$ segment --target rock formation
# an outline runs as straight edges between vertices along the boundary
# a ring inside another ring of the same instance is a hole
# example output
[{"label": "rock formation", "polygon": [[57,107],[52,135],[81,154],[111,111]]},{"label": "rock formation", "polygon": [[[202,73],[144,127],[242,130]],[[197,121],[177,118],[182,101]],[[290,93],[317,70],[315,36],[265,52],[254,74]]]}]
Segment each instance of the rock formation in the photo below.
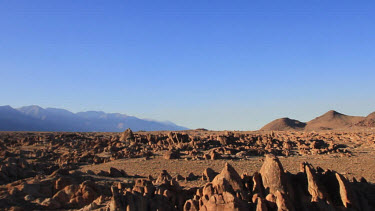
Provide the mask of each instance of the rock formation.
[{"label": "rock formation", "polygon": [[[285,159],[295,156],[302,160],[314,156],[333,156],[337,159],[353,156],[349,150],[357,147],[361,149],[375,147],[375,135],[371,132],[334,132],[320,133],[295,131],[250,133],[244,132],[216,132],[200,131],[196,134],[176,132],[134,133],[128,130],[123,133],[26,133],[5,132],[0,134],[0,208],[7,210],[134,210],[351,210],[375,210],[375,186],[364,179],[347,178],[345,174],[303,163],[295,168],[301,171],[295,174],[285,171],[277,156],[281,156]],[[175,163],[192,162],[203,163],[211,167],[197,174],[190,169],[178,175],[174,170],[159,170],[161,174],[147,177],[147,175],[130,175],[131,171],[126,170],[127,166],[118,166],[122,159],[132,159],[140,163],[154,162],[166,166]],[[245,173],[241,175],[237,172],[249,172],[248,169],[236,169],[231,165],[237,161],[245,162],[253,160],[257,156],[256,160],[265,160],[258,172]],[[220,162],[227,162],[220,173],[214,171]],[[95,165],[105,166],[101,169],[82,170],[83,166],[95,167]]]}]

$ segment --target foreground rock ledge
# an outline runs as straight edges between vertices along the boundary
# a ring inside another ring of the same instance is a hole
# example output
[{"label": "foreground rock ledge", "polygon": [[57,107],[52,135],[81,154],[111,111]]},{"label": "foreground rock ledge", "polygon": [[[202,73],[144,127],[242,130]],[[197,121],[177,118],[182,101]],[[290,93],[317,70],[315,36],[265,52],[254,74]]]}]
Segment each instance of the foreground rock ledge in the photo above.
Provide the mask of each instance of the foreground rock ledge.
[{"label": "foreground rock ledge", "polygon": [[252,176],[248,175],[239,175],[232,166],[227,163],[221,173],[216,176],[213,180],[202,187],[187,189],[182,189],[177,182],[172,179],[168,180],[165,176],[163,183],[157,186],[152,186],[150,182],[140,182],[143,186],[134,185],[133,189],[116,189],[112,190],[113,194],[111,201],[106,208],[110,210],[192,210],[213,210],[255,210],[259,211],[274,210],[375,210],[374,196],[374,186],[365,182],[349,181],[342,175],[334,171],[318,169],[313,168],[310,164],[306,163],[301,164],[301,172],[294,174],[284,171],[280,162],[276,156],[268,154],[262,167],[259,173],[255,172]]},{"label": "foreground rock ledge", "polygon": [[[201,187],[184,188],[166,171],[161,172],[158,178],[143,178],[137,179],[133,182],[110,182],[95,176],[77,171],[58,170],[47,176],[37,176],[0,186],[0,209],[11,210],[104,210],[183,210],[187,211],[200,210],[223,210],[255,210],[259,211],[272,210],[368,210],[375,210],[375,186],[362,178],[359,183],[355,178],[351,182],[340,174],[331,170],[324,170],[318,167],[314,168],[310,163],[301,163],[300,173],[292,174],[284,170],[276,155],[266,154],[264,163],[259,172],[255,172],[251,175],[241,175],[227,162],[219,174],[210,169],[205,170],[201,179],[208,182]],[[110,172],[102,172],[106,177],[119,178],[132,177],[111,167]]]}]

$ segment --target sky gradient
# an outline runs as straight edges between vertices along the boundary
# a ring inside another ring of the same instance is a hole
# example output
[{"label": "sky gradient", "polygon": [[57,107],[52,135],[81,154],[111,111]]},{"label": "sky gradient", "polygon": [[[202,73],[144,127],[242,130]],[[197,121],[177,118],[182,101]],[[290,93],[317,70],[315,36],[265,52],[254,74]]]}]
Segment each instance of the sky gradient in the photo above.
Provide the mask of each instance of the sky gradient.
[{"label": "sky gradient", "polygon": [[23,1],[7,0],[0,2],[0,105],[10,105],[14,107],[29,105],[64,108],[75,112],[93,110],[122,113],[139,117],[160,120],[169,120],[177,124],[191,128],[205,128],[219,130],[254,130],[275,119],[288,116],[302,121],[307,121],[332,109],[351,115],[367,115],[375,110],[375,1],[241,1],[197,0],[181,1],[177,0],[163,1],[125,1],[27,0]]}]

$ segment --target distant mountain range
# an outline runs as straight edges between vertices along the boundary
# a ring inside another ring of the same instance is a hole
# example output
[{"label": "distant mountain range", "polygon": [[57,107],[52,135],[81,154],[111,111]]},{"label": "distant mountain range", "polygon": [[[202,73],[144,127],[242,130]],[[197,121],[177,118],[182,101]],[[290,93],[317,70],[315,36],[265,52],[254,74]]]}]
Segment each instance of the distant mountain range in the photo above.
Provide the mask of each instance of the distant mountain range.
[{"label": "distant mountain range", "polygon": [[305,123],[300,121],[288,118],[283,118],[277,119],[269,123],[260,129],[263,130],[285,131],[290,130],[305,130],[310,131],[314,130],[318,131],[323,130],[329,130],[352,129],[371,128],[375,128],[375,112],[372,113],[365,117],[359,116],[351,116],[343,114],[333,110],[332,110],[312,120]]},{"label": "distant mountain range", "polygon": [[107,113],[100,111],[92,111],[73,113],[65,109],[51,108],[42,108],[35,105],[18,108],[13,108],[10,106],[0,106],[0,131],[56,131],[79,132],[121,132],[128,128],[137,131],[142,130],[147,131],[170,130],[186,130],[187,128],[180,126],[168,121],[164,122],[142,119],[117,113]]}]

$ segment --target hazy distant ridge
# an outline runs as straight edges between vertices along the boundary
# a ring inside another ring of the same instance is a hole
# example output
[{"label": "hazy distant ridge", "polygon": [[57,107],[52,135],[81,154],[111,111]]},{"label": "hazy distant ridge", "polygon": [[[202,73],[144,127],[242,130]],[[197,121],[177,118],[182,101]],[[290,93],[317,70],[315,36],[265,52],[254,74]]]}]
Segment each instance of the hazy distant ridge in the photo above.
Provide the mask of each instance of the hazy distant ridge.
[{"label": "hazy distant ridge", "polygon": [[165,130],[185,130],[186,128],[175,124],[171,122],[162,122],[142,119],[135,117],[117,113],[107,113],[100,111],[91,111],[74,113],[64,109],[52,108],[44,108],[34,105],[14,109],[10,106],[0,106],[0,131],[79,131],[84,132],[88,131],[111,132],[120,132],[128,128],[130,128],[135,131],[142,130],[148,131]]}]

